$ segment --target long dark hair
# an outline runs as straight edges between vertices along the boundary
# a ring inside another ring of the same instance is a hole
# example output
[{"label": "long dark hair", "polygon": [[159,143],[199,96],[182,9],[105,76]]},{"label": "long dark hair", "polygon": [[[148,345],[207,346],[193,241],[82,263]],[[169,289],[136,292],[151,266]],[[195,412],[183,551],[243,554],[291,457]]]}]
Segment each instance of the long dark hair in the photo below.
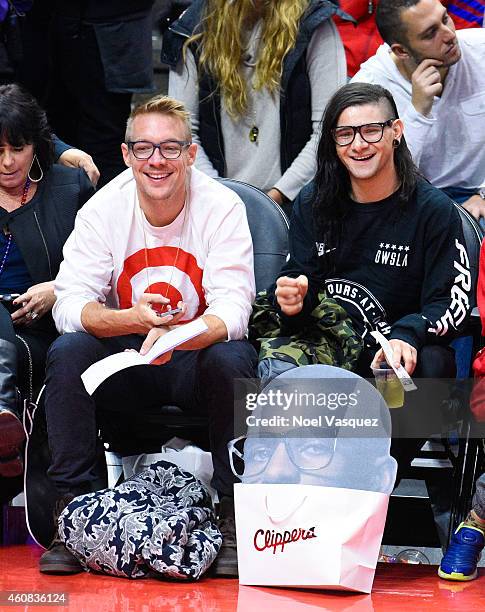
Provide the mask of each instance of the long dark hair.
[{"label": "long dark hair", "polygon": [[[329,101],[322,118],[321,133],[317,154],[317,171],[315,177],[315,189],[313,205],[313,214],[316,232],[320,239],[333,248],[338,244],[344,218],[348,211],[349,195],[351,188],[350,178],[348,171],[338,158],[332,133],[342,112],[348,107],[369,104],[378,104],[384,101],[388,103],[392,118],[399,118],[396,105],[390,91],[378,85],[363,83],[349,83],[338,90]],[[418,173],[403,135],[399,145],[394,151],[394,162],[400,182],[399,200],[401,210],[414,191]]]},{"label": "long dark hair", "polygon": [[31,143],[34,147],[34,151],[44,172],[50,168],[54,159],[52,138],[46,115],[31,94],[17,84],[0,85],[0,138],[13,146],[22,146]]}]

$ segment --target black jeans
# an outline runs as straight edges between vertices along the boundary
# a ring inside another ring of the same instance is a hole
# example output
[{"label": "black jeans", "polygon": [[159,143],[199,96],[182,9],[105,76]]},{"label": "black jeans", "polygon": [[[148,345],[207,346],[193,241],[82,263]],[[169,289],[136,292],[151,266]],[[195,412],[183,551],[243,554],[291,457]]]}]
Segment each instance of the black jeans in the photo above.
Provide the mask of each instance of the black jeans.
[{"label": "black jeans", "polygon": [[[438,432],[432,428],[438,422],[443,400],[447,399],[449,387],[444,381],[455,378],[456,374],[455,355],[453,349],[447,346],[435,345],[426,345],[418,352],[417,365],[412,377],[413,379],[434,379],[436,384],[431,395],[429,382],[422,386],[416,381],[417,390],[405,395],[405,405],[401,408],[391,409],[392,429],[391,454],[398,463],[398,471],[395,486],[403,478],[412,461],[430,435]],[[369,366],[377,350],[364,349],[360,357],[355,372],[361,376],[368,378],[373,377]]]},{"label": "black jeans", "polygon": [[[55,328],[40,320],[34,325],[27,327],[14,327],[12,321],[10,312],[0,303],[0,338],[12,344],[12,350],[16,352],[17,369],[16,384],[24,393],[28,393],[30,387],[31,365],[32,367],[32,382],[34,389],[42,383],[44,378],[46,357],[49,346],[56,336]],[[21,491],[24,479],[20,476],[13,478],[0,478],[0,504],[8,501]],[[7,407],[12,409],[12,405]],[[0,403],[3,403],[1,397]],[[21,414],[17,415],[21,418]]]},{"label": "black jeans", "polygon": [[0,338],[13,344],[17,350],[17,385],[25,392],[29,391],[30,365],[32,365],[33,384],[34,388],[42,384],[44,378],[46,357],[49,346],[56,337],[55,327],[51,321],[39,319],[31,326],[14,327],[10,312],[0,303]]},{"label": "black jeans", "polygon": [[234,378],[254,378],[257,358],[254,348],[246,340],[218,343],[198,351],[174,351],[171,360],[162,366],[137,366],[114,375],[100,386],[93,396],[88,396],[80,376],[85,369],[98,360],[127,348],[139,349],[143,340],[141,336],[136,335],[99,339],[85,333],[69,333],[57,339],[51,347],[48,355],[45,405],[49,442],[52,458],[49,475],[61,493],[86,490],[86,485],[95,480],[96,446],[97,436],[96,407],[127,414],[155,408],[167,404],[177,405],[184,410],[207,414],[209,419],[209,437],[214,466],[213,486],[222,495],[232,495],[232,486],[236,479],[230,468],[227,444],[234,436]]}]

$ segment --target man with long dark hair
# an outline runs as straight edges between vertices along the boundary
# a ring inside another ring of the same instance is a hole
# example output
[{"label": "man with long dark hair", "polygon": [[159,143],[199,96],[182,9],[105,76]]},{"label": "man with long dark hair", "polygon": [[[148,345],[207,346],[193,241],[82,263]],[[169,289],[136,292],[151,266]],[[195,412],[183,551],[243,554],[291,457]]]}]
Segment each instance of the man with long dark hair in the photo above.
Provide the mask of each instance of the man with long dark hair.
[{"label": "man with long dark hair", "polygon": [[[460,329],[468,316],[471,278],[459,215],[450,199],[420,176],[413,163],[403,135],[403,126],[391,94],[381,86],[353,82],[341,88],[331,99],[325,111],[318,151],[318,170],[314,181],[304,188],[295,202],[290,229],[290,258],[277,281],[275,294],[284,324],[291,330],[306,324],[322,289],[346,309],[364,343],[364,348],[356,368],[358,374],[369,377],[371,362],[375,365],[386,360],[370,332],[376,329],[390,339],[396,368],[402,363],[409,374],[424,378],[451,378],[455,376],[454,353],[448,346],[449,339]],[[420,441],[393,443],[392,452],[402,467],[411,459]],[[406,418],[408,422],[412,413],[406,405]],[[419,408],[418,392],[413,403]]]}]

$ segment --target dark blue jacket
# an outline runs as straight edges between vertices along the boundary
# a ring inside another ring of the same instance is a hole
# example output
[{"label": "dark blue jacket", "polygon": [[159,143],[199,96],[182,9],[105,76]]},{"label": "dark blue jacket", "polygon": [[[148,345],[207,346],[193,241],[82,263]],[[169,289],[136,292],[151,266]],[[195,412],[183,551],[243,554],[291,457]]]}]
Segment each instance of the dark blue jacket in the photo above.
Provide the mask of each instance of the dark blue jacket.
[{"label": "dark blue jacket", "polygon": [[[296,42],[294,47],[284,59],[280,96],[280,118],[281,140],[280,159],[281,173],[285,172],[309,140],[312,133],[311,108],[311,88],[306,65],[306,51],[315,29],[322,23],[336,14],[345,19],[353,19],[344,13],[331,0],[311,0],[308,8],[301,20]],[[214,77],[207,73],[201,73],[199,77],[199,136],[204,150],[220,176],[225,176],[225,159],[221,125],[221,101]],[[172,25],[164,36],[161,57],[161,61],[174,69],[181,56],[184,43],[196,31],[200,22],[206,0],[195,0],[186,12]],[[194,57],[198,57],[194,48]]]}]

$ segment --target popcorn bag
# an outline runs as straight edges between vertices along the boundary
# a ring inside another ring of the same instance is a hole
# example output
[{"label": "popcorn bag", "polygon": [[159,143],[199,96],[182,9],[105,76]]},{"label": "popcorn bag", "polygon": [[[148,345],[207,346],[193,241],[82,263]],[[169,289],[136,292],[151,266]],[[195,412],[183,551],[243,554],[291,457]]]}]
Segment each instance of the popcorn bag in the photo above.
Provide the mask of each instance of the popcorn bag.
[{"label": "popcorn bag", "polygon": [[240,584],[247,585],[326,588],[371,593],[372,586],[387,513],[389,495],[380,492],[308,485],[282,484],[235,484],[235,503],[239,577]]}]

